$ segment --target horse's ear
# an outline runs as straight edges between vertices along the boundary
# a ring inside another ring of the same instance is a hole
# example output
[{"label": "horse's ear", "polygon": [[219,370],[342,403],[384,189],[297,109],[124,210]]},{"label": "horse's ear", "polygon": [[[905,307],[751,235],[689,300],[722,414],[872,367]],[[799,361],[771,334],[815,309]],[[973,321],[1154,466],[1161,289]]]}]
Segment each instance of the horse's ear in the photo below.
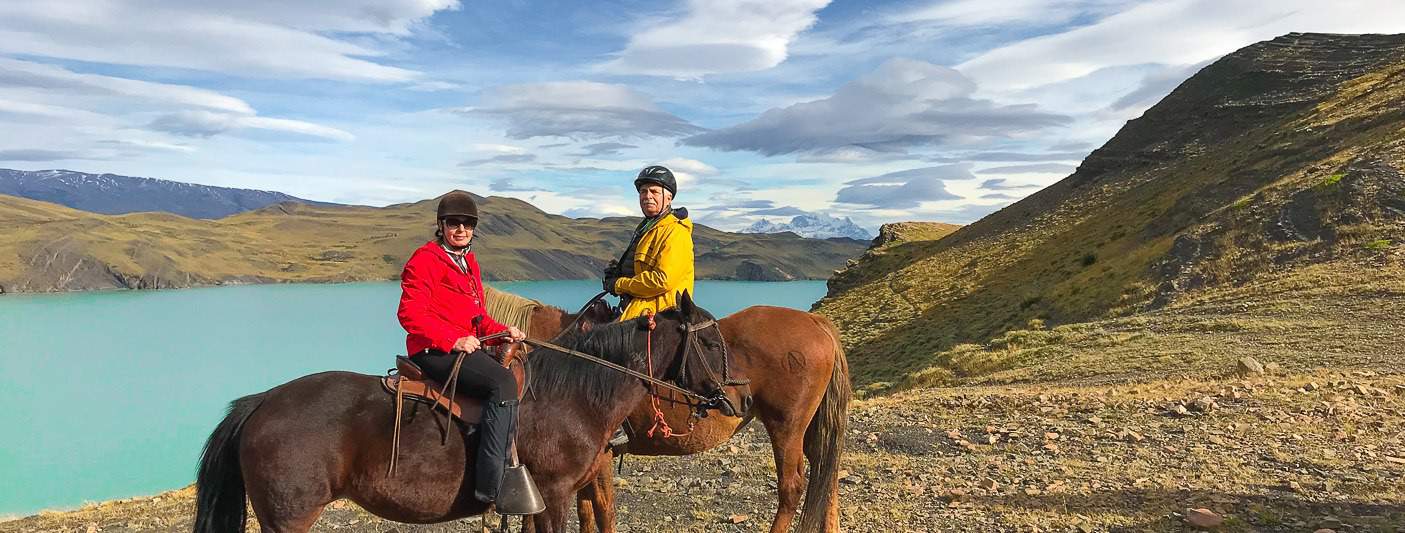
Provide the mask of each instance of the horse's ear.
[{"label": "horse's ear", "polygon": [[680,311],[682,312],[685,317],[692,317],[694,310],[694,303],[688,290],[685,289],[680,293],[678,298]]}]

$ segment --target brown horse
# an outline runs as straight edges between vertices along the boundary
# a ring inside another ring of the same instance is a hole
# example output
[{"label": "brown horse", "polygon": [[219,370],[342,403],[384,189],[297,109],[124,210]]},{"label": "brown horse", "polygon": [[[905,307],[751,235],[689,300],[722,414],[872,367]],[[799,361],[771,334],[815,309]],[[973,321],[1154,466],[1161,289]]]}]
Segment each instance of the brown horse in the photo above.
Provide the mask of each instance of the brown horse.
[{"label": "brown horse", "polygon": [[[437,523],[483,513],[486,506],[471,496],[476,438],[449,428],[446,442],[434,415],[427,409],[410,409],[403,421],[397,472],[387,475],[395,408],[376,377],[345,372],[328,372],[306,376],[266,391],[236,400],[206,443],[197,475],[196,533],[244,532],[246,495],[264,532],[306,532],[312,527],[326,504],[345,497],[378,516],[402,522]],[[592,477],[594,464],[611,433],[649,392],[640,380],[559,352],[540,349],[531,352],[527,364],[531,394],[523,401],[517,434],[521,460],[532,471],[548,510],[533,517],[533,529],[542,532],[564,532],[573,495]],[[718,327],[705,327],[713,318],[684,294],[679,309],[656,316],[658,327],[650,332],[644,318],[562,334],[559,342],[569,348],[599,355],[634,370],[678,377],[684,364],[720,368],[725,348]],[[679,386],[715,398],[721,386],[699,377],[706,373],[684,373]]]},{"label": "brown horse", "polygon": [[[770,532],[788,532],[795,517],[802,493],[806,498],[799,531],[838,531],[837,478],[851,395],[848,367],[835,325],[819,315],[781,307],[753,306],[719,320],[726,341],[734,374],[750,379],[751,407],[743,418],[715,416],[703,419],[687,436],[646,435],[653,422],[651,403],[643,400],[628,418],[634,431],[627,452],[640,455],[690,455],[713,448],[726,441],[753,417],[761,421],[769,435],[777,468],[778,507]],[[608,451],[597,458],[596,479],[578,494],[578,514],[581,532],[614,532],[614,488]],[[670,426],[686,429],[689,412],[682,404],[660,402]],[[554,330],[536,331],[537,335],[550,336]],[[605,315],[596,311],[587,319],[597,319]],[[810,473],[806,482],[805,459],[809,461]]]}]

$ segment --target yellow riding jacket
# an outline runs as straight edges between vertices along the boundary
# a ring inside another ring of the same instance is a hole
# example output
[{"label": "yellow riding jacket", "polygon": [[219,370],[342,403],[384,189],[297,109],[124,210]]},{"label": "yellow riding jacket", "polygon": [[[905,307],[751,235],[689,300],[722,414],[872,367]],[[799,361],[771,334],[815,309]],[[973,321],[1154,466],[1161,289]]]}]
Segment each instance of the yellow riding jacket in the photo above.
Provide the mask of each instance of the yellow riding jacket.
[{"label": "yellow riding jacket", "polygon": [[671,211],[640,237],[633,254],[633,276],[619,278],[614,284],[614,292],[625,300],[620,320],[626,320],[642,316],[647,311],[655,313],[677,306],[677,294],[686,289],[690,294],[694,293],[694,256],[692,235],[693,225],[685,213],[681,219]]}]

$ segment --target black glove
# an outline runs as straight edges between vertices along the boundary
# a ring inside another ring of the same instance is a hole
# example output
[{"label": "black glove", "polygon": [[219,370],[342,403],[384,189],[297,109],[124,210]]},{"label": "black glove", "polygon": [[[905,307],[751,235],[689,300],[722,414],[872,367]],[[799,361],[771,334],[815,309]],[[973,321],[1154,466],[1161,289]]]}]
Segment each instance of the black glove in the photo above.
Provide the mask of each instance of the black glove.
[{"label": "black glove", "polygon": [[603,275],[607,278],[613,276],[618,277],[620,273],[618,260],[611,259],[603,271]]},{"label": "black glove", "polygon": [[618,295],[615,290],[615,284],[621,276],[615,275],[609,275],[605,277],[604,276],[602,285],[604,291],[611,295],[619,296]]}]

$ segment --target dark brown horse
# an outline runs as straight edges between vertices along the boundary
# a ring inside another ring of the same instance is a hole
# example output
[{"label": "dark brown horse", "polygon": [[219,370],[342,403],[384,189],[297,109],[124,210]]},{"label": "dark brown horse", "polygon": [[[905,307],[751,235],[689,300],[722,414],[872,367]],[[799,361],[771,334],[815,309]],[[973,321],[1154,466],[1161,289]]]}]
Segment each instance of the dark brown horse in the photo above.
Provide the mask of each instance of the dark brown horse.
[{"label": "dark brown horse", "polygon": [[[789,532],[803,493],[805,501],[799,532],[838,531],[837,478],[851,395],[848,365],[834,324],[819,315],[781,307],[753,306],[719,320],[735,374],[750,379],[751,407],[744,420],[759,419],[769,434],[777,469],[778,506],[770,532]],[[701,420],[688,436],[646,436],[645,431],[652,426],[652,403],[642,400],[628,418],[634,430],[628,452],[640,455],[692,455],[715,447],[726,441],[744,425],[743,418],[715,416]],[[582,532],[614,532],[614,488],[608,452],[597,459],[596,479],[578,494],[578,514]],[[687,428],[688,410],[680,404],[660,402],[669,424],[675,428]],[[551,336],[553,330],[538,330],[538,335]],[[597,319],[604,315],[596,311],[587,319]],[[806,481],[806,459],[810,470]]]},{"label": "dark brown horse", "polygon": [[[264,392],[238,399],[207,441],[197,476],[196,533],[244,532],[246,495],[264,532],[308,532],[326,504],[345,497],[374,514],[396,521],[416,523],[444,522],[482,513],[486,507],[471,496],[477,433],[466,438],[452,428],[444,444],[440,427],[429,409],[409,409],[403,422],[398,465],[393,477],[387,475],[395,407],[376,377],[345,372],[327,372],[303,377]],[[592,478],[594,465],[611,433],[649,392],[640,380],[565,354],[539,348],[528,355],[529,394],[521,406],[517,439],[521,460],[532,471],[548,510],[532,518],[535,532],[564,532],[573,497]],[[680,309],[659,314],[652,334],[643,319],[596,326],[589,332],[567,332],[558,339],[566,347],[598,355],[640,372],[651,366],[656,375],[678,376],[683,364],[720,368],[724,347],[717,327],[706,327],[690,334],[688,325],[706,324],[713,318],[683,294]],[[721,385],[708,382],[703,372],[687,372],[679,386],[711,397]]]}]

